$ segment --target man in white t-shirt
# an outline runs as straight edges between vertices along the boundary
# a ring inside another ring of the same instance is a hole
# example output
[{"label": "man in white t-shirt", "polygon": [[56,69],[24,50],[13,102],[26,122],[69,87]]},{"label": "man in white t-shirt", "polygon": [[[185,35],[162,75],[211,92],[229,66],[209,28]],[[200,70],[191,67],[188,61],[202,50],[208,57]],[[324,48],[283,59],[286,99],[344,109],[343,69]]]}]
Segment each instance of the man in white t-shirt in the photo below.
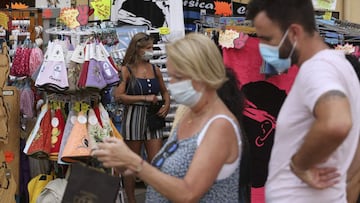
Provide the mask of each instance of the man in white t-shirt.
[{"label": "man in white t-shirt", "polygon": [[269,173],[265,188],[266,201],[277,203],[346,203],[346,181],[347,171],[352,161],[359,142],[360,126],[360,83],[352,66],[346,59],[344,53],[330,49],[316,30],[312,0],[252,0],[248,6],[248,17],[253,20],[260,43],[260,52],[264,60],[280,73],[284,72],[293,64],[299,65],[300,70],[278,116],[275,136],[269,164]]}]

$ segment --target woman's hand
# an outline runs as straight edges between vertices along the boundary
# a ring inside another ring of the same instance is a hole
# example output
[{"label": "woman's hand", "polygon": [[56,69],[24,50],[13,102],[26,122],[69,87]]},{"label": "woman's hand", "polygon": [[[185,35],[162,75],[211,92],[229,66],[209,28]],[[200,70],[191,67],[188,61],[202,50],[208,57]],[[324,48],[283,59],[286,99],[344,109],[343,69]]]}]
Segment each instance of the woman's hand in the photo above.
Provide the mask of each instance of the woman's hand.
[{"label": "woman's hand", "polygon": [[149,95],[145,95],[145,98],[146,102],[155,103],[158,101],[157,96],[153,94]]},{"label": "woman's hand", "polygon": [[123,141],[113,137],[107,137],[109,138],[104,138],[103,143],[99,143],[97,144],[98,148],[94,150],[93,151],[91,155],[97,158],[104,165],[102,166],[110,168],[113,167],[118,168],[122,168],[122,171],[124,171],[124,168],[128,168],[130,164],[131,164],[133,160],[136,160],[136,154],[128,148],[128,147]]},{"label": "woman's hand", "polygon": [[168,113],[170,108],[170,104],[166,104],[166,101],[165,103],[160,109],[157,114],[161,117],[165,118],[166,117]]}]

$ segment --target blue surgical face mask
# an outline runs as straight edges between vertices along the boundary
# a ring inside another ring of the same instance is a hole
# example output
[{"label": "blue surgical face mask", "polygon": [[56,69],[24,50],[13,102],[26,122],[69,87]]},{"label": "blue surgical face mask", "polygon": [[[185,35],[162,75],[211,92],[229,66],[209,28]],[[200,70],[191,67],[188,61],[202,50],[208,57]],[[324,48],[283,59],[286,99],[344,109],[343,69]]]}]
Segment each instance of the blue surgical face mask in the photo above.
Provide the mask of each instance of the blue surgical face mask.
[{"label": "blue surgical face mask", "polygon": [[185,105],[189,107],[192,107],[196,105],[199,101],[202,95],[202,93],[195,90],[192,85],[192,81],[190,80],[186,80],[182,81],[174,83],[168,85],[168,88],[172,96],[177,103]]},{"label": "blue surgical face mask", "polygon": [[261,43],[259,43],[259,45],[260,53],[264,61],[270,64],[279,73],[281,73],[287,70],[291,65],[291,58],[295,49],[296,45],[297,42],[294,43],[291,51],[288,57],[284,59],[280,58],[279,54],[279,50],[282,45],[284,42],[288,34],[288,29],[285,33],[278,46],[273,46]]}]

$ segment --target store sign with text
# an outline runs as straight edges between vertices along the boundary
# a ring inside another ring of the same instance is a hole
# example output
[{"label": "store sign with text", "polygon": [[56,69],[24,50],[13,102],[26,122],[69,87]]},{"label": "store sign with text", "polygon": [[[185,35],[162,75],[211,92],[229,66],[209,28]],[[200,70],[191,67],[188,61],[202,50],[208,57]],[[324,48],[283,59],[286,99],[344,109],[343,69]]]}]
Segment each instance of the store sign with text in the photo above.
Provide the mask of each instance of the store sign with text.
[{"label": "store sign with text", "polygon": [[240,17],[246,17],[247,5],[247,4],[240,3],[234,2],[232,3],[233,15],[233,16]]},{"label": "store sign with text", "polygon": [[188,32],[196,31],[197,27],[196,22],[200,20],[200,16],[203,15],[229,16],[232,16],[233,12],[231,1],[232,0],[218,0],[220,1],[214,0],[184,0],[183,3],[184,18],[185,26],[185,30]]}]

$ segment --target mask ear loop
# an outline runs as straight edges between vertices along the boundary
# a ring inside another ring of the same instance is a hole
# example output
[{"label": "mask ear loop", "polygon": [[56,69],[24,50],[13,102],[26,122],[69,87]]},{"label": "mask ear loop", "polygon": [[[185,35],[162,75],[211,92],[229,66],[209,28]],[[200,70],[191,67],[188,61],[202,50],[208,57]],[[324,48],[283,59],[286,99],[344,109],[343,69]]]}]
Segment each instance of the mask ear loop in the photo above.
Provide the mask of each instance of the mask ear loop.
[{"label": "mask ear loop", "polygon": [[280,42],[277,47],[280,48],[284,42],[286,37],[287,37],[289,30],[290,29],[287,29],[282,38]]},{"label": "mask ear loop", "polygon": [[288,57],[288,58],[292,57],[293,54],[295,50],[297,43],[297,41],[295,41],[293,45],[292,49]]}]

